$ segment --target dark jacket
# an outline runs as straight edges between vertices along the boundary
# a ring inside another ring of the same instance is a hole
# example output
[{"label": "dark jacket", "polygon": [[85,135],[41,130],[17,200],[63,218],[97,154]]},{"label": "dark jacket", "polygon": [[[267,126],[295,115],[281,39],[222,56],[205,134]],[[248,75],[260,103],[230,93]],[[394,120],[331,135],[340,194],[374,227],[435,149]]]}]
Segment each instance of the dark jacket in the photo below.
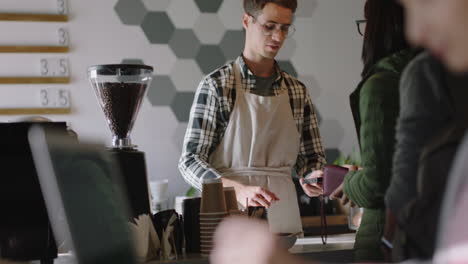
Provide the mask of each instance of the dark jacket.
[{"label": "dark jacket", "polygon": [[348,173],[345,178],[344,192],[351,200],[364,209],[364,214],[356,237],[355,248],[355,261],[378,261],[383,259],[380,249],[380,239],[383,233],[385,214],[384,196],[389,184],[392,173],[392,158],[394,153],[395,139],[395,128],[399,110],[399,82],[402,71],[416,53],[409,49],[398,52],[380,60],[372,69],[368,77],[364,78],[350,97],[350,101],[361,151],[362,170]]},{"label": "dark jacket", "polygon": [[441,63],[428,53],[426,52],[416,57],[407,67],[402,77],[402,82],[400,88],[400,113],[396,131],[396,140],[397,140],[393,162],[393,175],[385,198],[386,206],[396,215],[412,200],[416,197],[417,189],[416,191],[419,158],[422,150],[429,140],[435,136],[442,129],[448,125],[453,115],[453,111],[446,81],[446,69]]}]

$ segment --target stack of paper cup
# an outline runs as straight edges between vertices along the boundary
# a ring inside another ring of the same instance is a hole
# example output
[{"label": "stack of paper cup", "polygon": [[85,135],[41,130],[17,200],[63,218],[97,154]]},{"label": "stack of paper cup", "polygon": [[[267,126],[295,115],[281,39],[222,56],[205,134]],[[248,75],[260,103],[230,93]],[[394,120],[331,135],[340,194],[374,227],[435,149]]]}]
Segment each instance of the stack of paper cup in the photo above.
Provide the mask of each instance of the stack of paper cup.
[{"label": "stack of paper cup", "polygon": [[202,195],[200,213],[200,248],[202,256],[208,257],[213,247],[213,236],[218,225],[228,213],[227,212],[225,197],[222,184],[221,179],[210,179],[208,180],[204,179],[202,187]]}]

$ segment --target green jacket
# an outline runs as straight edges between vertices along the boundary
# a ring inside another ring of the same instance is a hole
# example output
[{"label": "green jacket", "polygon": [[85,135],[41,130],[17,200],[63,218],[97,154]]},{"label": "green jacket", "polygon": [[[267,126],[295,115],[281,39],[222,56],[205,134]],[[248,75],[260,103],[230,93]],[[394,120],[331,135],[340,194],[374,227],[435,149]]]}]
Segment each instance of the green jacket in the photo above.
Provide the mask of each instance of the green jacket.
[{"label": "green jacket", "polygon": [[380,240],[383,231],[385,214],[384,196],[389,185],[392,172],[392,161],[394,152],[396,123],[399,112],[399,82],[402,71],[415,54],[412,49],[400,51],[380,60],[372,69],[368,78],[364,78],[350,97],[350,102],[358,137],[361,152],[362,170],[348,173],[345,178],[344,192],[347,197],[365,210],[356,238],[355,249],[355,261],[378,261],[383,259],[380,249]]}]

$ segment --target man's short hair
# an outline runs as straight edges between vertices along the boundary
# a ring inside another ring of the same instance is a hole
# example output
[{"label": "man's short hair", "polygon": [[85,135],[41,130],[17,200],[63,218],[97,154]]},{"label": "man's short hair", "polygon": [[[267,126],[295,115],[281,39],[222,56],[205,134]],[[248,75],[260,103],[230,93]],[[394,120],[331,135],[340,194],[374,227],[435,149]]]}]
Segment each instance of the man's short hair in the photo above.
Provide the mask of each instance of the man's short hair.
[{"label": "man's short hair", "polygon": [[244,11],[249,14],[252,15],[256,15],[263,10],[264,6],[269,3],[273,3],[286,8],[291,9],[294,14],[297,8],[297,0],[244,0],[243,3]]}]

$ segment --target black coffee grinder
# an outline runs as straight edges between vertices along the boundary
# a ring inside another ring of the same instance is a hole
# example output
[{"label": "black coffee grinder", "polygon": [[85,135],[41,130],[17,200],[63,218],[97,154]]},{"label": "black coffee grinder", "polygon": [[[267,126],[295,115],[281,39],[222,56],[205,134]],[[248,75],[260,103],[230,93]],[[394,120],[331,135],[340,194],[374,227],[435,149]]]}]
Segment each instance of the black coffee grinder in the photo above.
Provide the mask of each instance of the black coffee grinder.
[{"label": "black coffee grinder", "polygon": [[138,150],[131,142],[130,135],[132,129],[146,91],[152,79],[153,68],[146,65],[125,64],[93,65],[88,68],[88,77],[95,92],[97,98],[101,106],[113,137],[111,152],[120,165],[124,183],[129,201],[132,216],[136,217],[141,214],[151,214],[145,158],[144,153]]}]

